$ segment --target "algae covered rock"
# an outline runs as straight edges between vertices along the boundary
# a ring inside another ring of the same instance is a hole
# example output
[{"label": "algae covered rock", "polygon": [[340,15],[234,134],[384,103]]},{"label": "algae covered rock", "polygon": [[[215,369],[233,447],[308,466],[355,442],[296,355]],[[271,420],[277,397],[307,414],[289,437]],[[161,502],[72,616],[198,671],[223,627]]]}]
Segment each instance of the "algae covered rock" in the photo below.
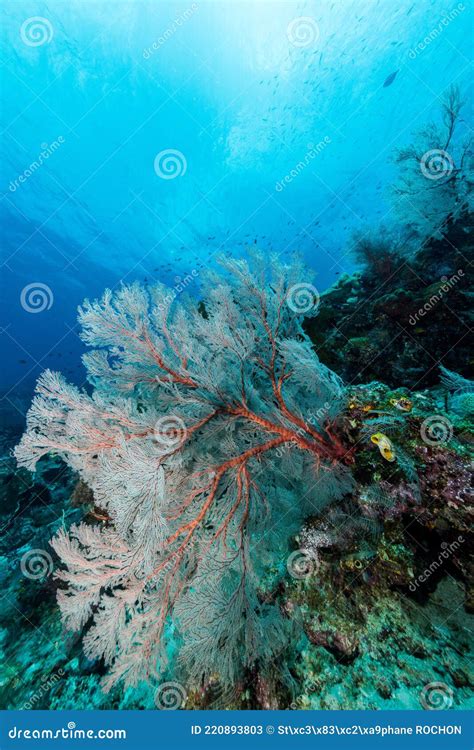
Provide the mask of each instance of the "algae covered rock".
[{"label": "algae covered rock", "polygon": [[[401,257],[399,248],[379,239],[363,243],[363,251],[359,259],[363,264],[362,271],[352,277],[344,276],[332,287],[322,294],[318,317],[306,321],[306,328],[322,361],[351,383],[365,383],[378,379],[393,387],[407,386],[419,389],[437,384],[439,363],[461,374],[468,375],[472,361],[472,289],[474,280],[473,265],[472,215],[466,210],[455,220],[448,220],[441,237],[433,237],[417,250]],[[354,301],[353,283],[357,283],[357,302]]]}]

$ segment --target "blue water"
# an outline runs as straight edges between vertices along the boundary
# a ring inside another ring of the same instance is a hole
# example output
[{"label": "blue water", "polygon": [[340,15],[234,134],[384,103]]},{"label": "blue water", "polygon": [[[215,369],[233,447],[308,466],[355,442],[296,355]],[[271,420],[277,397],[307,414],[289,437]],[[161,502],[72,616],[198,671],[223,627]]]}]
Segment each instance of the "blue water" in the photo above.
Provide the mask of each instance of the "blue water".
[{"label": "blue water", "polygon": [[[411,133],[439,115],[440,97],[452,82],[469,95],[471,4],[428,0],[348,0],[308,2],[198,3],[76,1],[28,2],[7,0],[3,7],[2,57],[2,176],[0,181],[2,236],[2,341],[5,353],[1,387],[11,405],[18,394],[30,394],[37,374],[48,365],[67,373],[68,379],[81,383],[85,375],[79,362],[82,345],[77,335],[76,309],[85,296],[93,297],[125,280],[161,280],[171,283],[214,262],[219,252],[245,255],[250,245],[288,255],[299,250],[315,272],[318,289],[326,289],[341,273],[352,270],[351,239],[354,230],[396,221],[389,195],[395,149],[409,142]],[[41,283],[48,288],[47,308],[37,315],[23,308],[20,295],[27,285]],[[179,178],[165,179],[154,169],[156,154],[171,149],[178,151]],[[311,39],[289,39],[292,21],[309,17]],[[24,23],[40,16],[45,41],[37,45]],[[320,147],[295,178],[284,180],[307,154],[311,145]],[[45,162],[25,178],[25,172],[47,145],[51,152]]]}]

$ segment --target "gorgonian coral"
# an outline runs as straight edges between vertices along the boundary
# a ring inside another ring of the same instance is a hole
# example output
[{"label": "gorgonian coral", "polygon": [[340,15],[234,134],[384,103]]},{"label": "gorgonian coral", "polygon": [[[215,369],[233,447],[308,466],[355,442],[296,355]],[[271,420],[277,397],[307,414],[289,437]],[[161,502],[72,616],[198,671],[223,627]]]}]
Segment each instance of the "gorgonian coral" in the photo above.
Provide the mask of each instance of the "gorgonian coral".
[{"label": "gorgonian coral", "polygon": [[37,383],[37,392],[27,418],[27,430],[15,452],[19,464],[32,470],[46,452],[60,455],[92,490],[96,503],[110,519],[100,526],[82,524],[59,532],[51,543],[65,567],[55,574],[63,583],[57,597],[67,627],[85,631],[84,646],[88,657],[102,657],[109,668],[105,688],[122,678],[128,685],[164,672],[170,651],[177,652],[191,680],[201,680],[217,673],[224,684],[236,680],[241,670],[268,659],[284,646],[286,622],[280,610],[262,597],[259,587],[268,567],[285,561],[289,536],[297,531],[303,518],[351,489],[350,454],[338,437],[337,420],[345,393],[338,377],[319,362],[304,331],[292,296],[300,291],[312,295],[300,266],[283,267],[274,258],[268,265],[256,256],[252,273],[244,260],[223,260],[223,275],[209,274],[203,282],[201,304],[183,294],[175,301],[163,285],[144,288],[137,283],[105,294],[99,302],[85,302],[79,313],[84,342],[96,348],[83,357],[93,389],[92,396],[67,383],[60,374],[46,370]]},{"label": "gorgonian coral", "polygon": [[459,89],[452,85],[443,96],[441,111],[442,124],[431,123],[416,134],[414,142],[396,152],[395,161],[399,168],[399,176],[393,187],[394,205],[407,230],[419,239],[442,236],[449,222],[459,219],[466,210],[472,210],[473,165],[472,139],[461,115],[463,103]]}]

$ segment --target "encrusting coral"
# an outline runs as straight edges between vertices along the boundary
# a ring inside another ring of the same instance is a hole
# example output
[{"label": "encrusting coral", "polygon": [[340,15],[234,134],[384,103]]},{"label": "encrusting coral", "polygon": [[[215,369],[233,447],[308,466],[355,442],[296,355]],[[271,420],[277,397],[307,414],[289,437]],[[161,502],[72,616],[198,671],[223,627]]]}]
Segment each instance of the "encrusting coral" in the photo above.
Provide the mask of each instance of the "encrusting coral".
[{"label": "encrusting coral", "polygon": [[102,657],[110,669],[104,683],[106,689],[122,678],[128,685],[164,673],[169,652],[177,649],[188,678],[199,682],[218,672],[221,682],[232,683],[244,668],[267,662],[284,647],[289,622],[276,605],[260,599],[258,586],[268,562],[286,556],[289,535],[297,532],[304,517],[351,491],[353,451],[339,436],[337,418],[344,404],[344,390],[338,377],[318,361],[297,313],[292,295],[311,294],[300,266],[287,267],[255,257],[253,273],[244,260],[223,260],[225,276],[208,275],[203,284],[203,303],[198,310],[193,300],[183,297],[173,303],[162,284],[146,290],[137,284],[106,293],[100,302],[85,302],[79,313],[85,342],[97,348],[83,357],[94,389],[91,396],[66,382],[61,375],[47,370],[41,377],[27,420],[27,430],[15,452],[19,464],[33,470],[44,454],[57,454],[79,473],[81,480],[92,489],[96,506],[104,512],[102,525],[80,524],[59,532],[51,544],[65,567],[55,574],[64,585],[57,597],[67,626],[76,631],[89,625],[83,643],[89,657]]}]

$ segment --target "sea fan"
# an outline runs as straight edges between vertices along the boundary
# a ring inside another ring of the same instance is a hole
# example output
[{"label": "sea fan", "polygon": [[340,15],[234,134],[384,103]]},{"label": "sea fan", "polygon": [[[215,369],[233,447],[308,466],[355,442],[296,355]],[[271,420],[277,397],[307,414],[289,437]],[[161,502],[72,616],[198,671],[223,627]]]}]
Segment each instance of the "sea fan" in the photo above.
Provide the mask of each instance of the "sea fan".
[{"label": "sea fan", "polygon": [[47,371],[38,379],[37,392],[27,418],[27,430],[15,452],[19,464],[33,470],[38,460],[48,452],[61,456],[93,491],[95,502],[110,519],[103,527],[80,525],[59,533],[51,543],[65,567],[55,574],[66,585],[57,596],[66,625],[75,630],[88,628],[83,642],[88,656],[102,658],[109,668],[105,689],[121,679],[130,684],[162,674],[168,662],[167,634],[171,632],[188,678],[203,684],[218,675],[222,685],[233,683],[245,668],[270,661],[283,647],[287,622],[276,605],[262,603],[258,589],[269,563],[281,562],[287,553],[288,536],[297,531],[303,518],[351,490],[350,454],[338,436],[337,415],[344,405],[344,390],[338,377],[319,362],[301,325],[303,316],[295,311],[294,293],[309,288],[302,266],[283,267],[274,258],[268,265],[256,256],[254,274],[244,260],[223,260],[223,276],[209,275],[203,284],[201,305],[183,295],[175,302],[165,287],[124,286],[114,294],[108,290],[100,301],[85,302],[79,313],[84,341],[96,348],[84,358],[94,390],[91,396],[67,383],[60,374]]},{"label": "sea fan", "polygon": [[474,381],[465,378],[457,373],[453,372],[443,366],[439,366],[442,374],[441,381],[443,386],[449,394],[449,409],[462,418],[468,418],[474,415]]},{"label": "sea fan", "polygon": [[448,222],[459,217],[466,208],[472,208],[473,162],[472,139],[464,137],[460,114],[463,104],[459,90],[455,85],[448,89],[443,99],[441,111],[441,124],[431,124],[417,134],[412,144],[397,151],[395,160],[399,168],[399,178],[393,186],[396,210],[403,218],[403,222],[417,238],[441,235]]}]

